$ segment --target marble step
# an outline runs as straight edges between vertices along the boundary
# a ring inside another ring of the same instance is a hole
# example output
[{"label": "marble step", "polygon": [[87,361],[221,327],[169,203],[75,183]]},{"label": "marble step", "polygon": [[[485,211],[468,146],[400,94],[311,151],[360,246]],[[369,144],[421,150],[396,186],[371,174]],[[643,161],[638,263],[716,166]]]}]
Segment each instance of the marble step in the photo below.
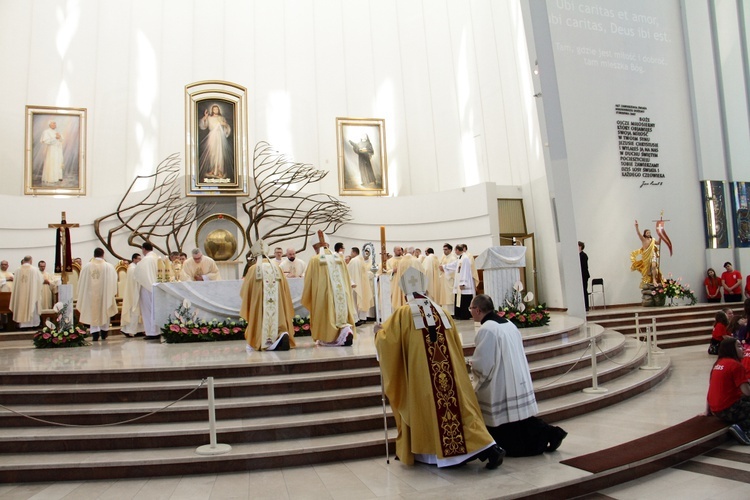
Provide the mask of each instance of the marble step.
[{"label": "marble step", "polygon": [[[61,468],[65,470],[66,480],[144,477],[201,474],[310,465],[328,461],[339,461],[385,455],[385,432],[381,429],[345,434],[335,434],[335,429],[331,429],[332,435],[255,443],[233,443],[231,451],[223,455],[207,456],[196,453],[196,447],[155,448],[139,450],[75,451],[57,453],[0,453],[0,482],[5,483],[50,481],[59,480]],[[391,442],[396,438],[395,429],[389,429],[388,436]],[[392,443],[390,459],[394,459]]]},{"label": "marble step", "polygon": [[[165,447],[199,446],[209,441],[209,423],[206,411],[202,421],[154,423],[148,424],[135,423],[112,426],[77,425],[73,427],[30,427],[0,428],[0,448],[3,453],[19,453],[160,448]],[[272,418],[264,417],[251,417],[221,420],[216,420],[216,430],[219,442],[231,444],[297,439],[328,435],[333,427],[340,434],[379,429],[383,429],[383,404],[378,406],[314,413],[281,415]],[[389,426],[395,426],[389,406],[385,406]]]}]

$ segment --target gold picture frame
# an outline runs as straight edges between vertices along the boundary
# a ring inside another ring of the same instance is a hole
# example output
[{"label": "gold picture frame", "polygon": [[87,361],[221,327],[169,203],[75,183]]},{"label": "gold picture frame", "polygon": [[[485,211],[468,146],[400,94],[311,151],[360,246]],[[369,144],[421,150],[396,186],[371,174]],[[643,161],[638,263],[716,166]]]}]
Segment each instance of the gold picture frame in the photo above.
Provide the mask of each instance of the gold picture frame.
[{"label": "gold picture frame", "polygon": [[188,196],[246,196],[248,192],[247,163],[247,91],[245,87],[227,81],[201,81],[186,85],[185,90],[186,124],[186,192]]},{"label": "gold picture frame", "polygon": [[388,173],[385,138],[385,120],[376,118],[350,118],[338,117],[336,120],[337,130],[339,189],[339,195],[368,196],[384,196],[388,195],[387,177]]},{"label": "gold picture frame", "polygon": [[86,150],[87,110],[83,108],[70,108],[26,105],[24,195],[71,195],[80,196],[86,194]]}]

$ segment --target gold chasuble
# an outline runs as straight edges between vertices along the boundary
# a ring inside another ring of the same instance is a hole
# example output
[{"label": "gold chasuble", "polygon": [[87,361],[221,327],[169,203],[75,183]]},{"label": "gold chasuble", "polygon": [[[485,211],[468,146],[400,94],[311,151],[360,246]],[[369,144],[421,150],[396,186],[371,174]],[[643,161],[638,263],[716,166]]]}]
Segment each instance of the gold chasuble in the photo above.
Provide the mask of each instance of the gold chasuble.
[{"label": "gold chasuble", "polygon": [[[409,303],[395,311],[377,334],[375,341],[383,376],[383,386],[393,411],[398,430],[396,454],[403,463],[410,465],[414,463],[416,455],[435,455],[440,466],[440,460],[475,454],[495,443],[486,428],[465,364],[462,346],[455,324],[443,311],[439,311],[422,298],[425,307],[416,307]],[[432,334],[428,325],[433,322],[435,326]],[[418,329],[415,324],[425,325]]]},{"label": "gold chasuble", "polygon": [[333,254],[328,248],[321,248],[320,253],[309,260],[304,279],[304,285],[301,303],[310,313],[310,325],[312,338],[316,341],[326,343],[336,343],[340,341],[346,327],[350,327],[353,335],[356,321],[356,314],[351,291],[351,282],[346,265],[342,257],[337,254]]},{"label": "gold chasuble", "polygon": [[653,281],[652,276],[652,265],[656,267],[656,280],[662,282],[662,276],[658,267],[659,259],[659,251],[653,238],[652,238],[648,246],[645,250],[641,248],[631,252],[631,271],[639,271],[642,275],[641,285],[649,284]]},{"label": "gold chasuble", "polygon": [[288,334],[289,347],[295,347],[293,321],[294,309],[288,282],[279,268],[264,257],[259,257],[257,263],[250,267],[244,279],[240,294],[242,298],[240,316],[248,322],[245,334],[248,346],[256,351],[265,350],[276,350],[277,343],[284,333]]}]

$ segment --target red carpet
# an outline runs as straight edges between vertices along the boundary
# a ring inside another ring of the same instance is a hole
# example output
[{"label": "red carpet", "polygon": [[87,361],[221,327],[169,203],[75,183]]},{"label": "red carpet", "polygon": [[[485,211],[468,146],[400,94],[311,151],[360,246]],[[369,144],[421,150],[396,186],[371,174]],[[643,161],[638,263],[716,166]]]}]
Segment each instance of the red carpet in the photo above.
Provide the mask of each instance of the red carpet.
[{"label": "red carpet", "polygon": [[652,457],[681,446],[725,428],[729,425],[715,417],[696,416],[682,423],[647,436],[614,447],[562,461],[560,463],[595,473],[605,471]]}]

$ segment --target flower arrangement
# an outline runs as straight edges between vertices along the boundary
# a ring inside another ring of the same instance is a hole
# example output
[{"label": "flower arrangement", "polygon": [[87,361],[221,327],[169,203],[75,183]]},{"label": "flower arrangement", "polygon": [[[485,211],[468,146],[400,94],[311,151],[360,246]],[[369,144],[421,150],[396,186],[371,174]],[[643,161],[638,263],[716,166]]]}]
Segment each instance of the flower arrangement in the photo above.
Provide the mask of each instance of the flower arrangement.
[{"label": "flower arrangement", "polygon": [[185,300],[169,318],[168,322],[160,328],[162,335],[167,343],[176,343],[199,342],[229,340],[243,340],[247,324],[243,319],[236,321],[229,318],[223,321],[213,319],[208,321],[197,318],[197,313],[193,311],[189,301]]},{"label": "flower arrangement", "polygon": [[310,320],[309,316],[305,316],[295,315],[293,319],[294,331],[294,336],[297,337],[307,336],[311,336],[310,324]]},{"label": "flower arrangement", "polygon": [[72,316],[68,314],[69,304],[58,302],[53,308],[58,314],[56,319],[56,323],[46,319],[44,327],[34,335],[33,341],[36,348],[80,347],[86,345],[86,341],[87,329],[79,325],[75,325]]},{"label": "flower arrangement", "polygon": [[690,300],[690,305],[693,305],[697,303],[697,299],[694,293],[690,288],[690,285],[681,285],[681,278],[674,280],[670,275],[661,286],[657,286],[655,289],[657,294],[663,293],[667,297],[671,299],[680,298]]},{"label": "flower arrangement", "polygon": [[505,300],[505,305],[498,310],[498,315],[507,319],[514,323],[518,328],[523,328],[543,326],[549,324],[550,318],[549,313],[546,309],[546,304],[540,304],[536,306],[528,306],[526,305],[534,299],[533,293],[529,292],[522,297],[523,283],[519,281],[514,284],[513,290]]}]

